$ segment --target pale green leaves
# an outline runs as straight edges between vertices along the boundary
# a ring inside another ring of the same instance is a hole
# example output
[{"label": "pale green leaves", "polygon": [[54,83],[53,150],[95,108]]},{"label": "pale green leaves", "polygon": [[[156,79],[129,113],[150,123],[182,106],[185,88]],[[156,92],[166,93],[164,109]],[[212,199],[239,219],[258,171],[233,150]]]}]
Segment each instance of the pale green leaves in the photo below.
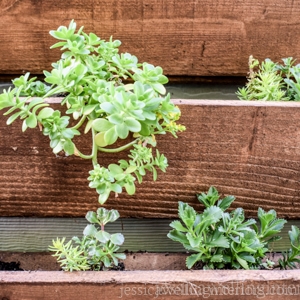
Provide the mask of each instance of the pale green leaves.
[{"label": "pale green leaves", "polygon": [[[50,35],[59,41],[50,48],[61,47],[62,55],[59,61],[52,63],[52,69],[44,72],[46,84],[38,81],[27,73],[13,81],[15,88],[0,95],[0,109],[8,108],[6,114],[10,114],[6,124],[10,124],[19,118],[23,120],[22,131],[39,126],[43,133],[50,138],[50,146],[56,155],[63,151],[68,155],[75,155],[92,161],[94,168],[90,173],[89,180],[89,186],[96,189],[99,195],[98,199],[101,204],[106,202],[112,191],[116,194],[121,193],[124,188],[128,194],[132,195],[136,192],[135,180],[141,183],[148,170],[153,173],[153,179],[157,180],[157,168],[165,172],[168,163],[165,156],[156,151],[156,156],[152,155],[151,147],[156,147],[155,135],[170,132],[174,135],[179,129],[175,122],[179,117],[179,109],[171,102],[169,94],[162,98],[166,91],[163,85],[169,81],[163,74],[162,68],[145,63],[141,64],[136,57],[128,53],[118,53],[121,42],[111,38],[106,42],[93,33],[86,34],[81,26],[78,31],[76,23],[72,20],[68,26],[61,26],[56,30],[51,30]],[[114,163],[106,168],[98,165],[98,152],[118,152],[131,148],[135,143],[134,149],[130,152],[128,160],[119,161],[119,168]],[[91,146],[88,154],[84,153],[74,144],[74,136],[88,133],[90,130],[92,134]],[[61,93],[65,96],[61,104],[65,106],[66,116],[62,115],[60,111],[54,111],[43,99]],[[115,147],[107,147],[115,144],[119,140],[130,139],[127,144]],[[125,83],[128,78],[133,82]],[[41,97],[33,99],[32,95]],[[25,94],[29,98],[22,98]]]},{"label": "pale green leaves", "polygon": [[103,207],[99,207],[101,208],[98,208],[97,212],[89,211],[86,215],[86,219],[91,223],[95,223],[100,225],[101,226],[105,226],[107,223],[116,221],[120,216],[117,210],[108,210]]},{"label": "pale green leaves", "polygon": [[[272,235],[272,240],[274,240],[274,235],[279,233],[282,229],[287,221],[283,219],[277,219],[277,215],[275,210],[271,210],[267,212],[265,212],[262,208],[258,208],[258,217],[260,225],[258,230],[257,230],[259,234],[261,239],[267,241]],[[275,237],[276,240],[279,237]]]},{"label": "pale green leaves", "polygon": [[135,73],[133,77],[134,79],[135,80],[150,85],[154,90],[160,94],[164,95],[166,92],[165,88],[163,85],[167,83],[168,81],[167,77],[163,75],[163,71],[161,67],[155,67],[152,65],[147,63],[143,63],[142,69],[136,68],[133,69]]},{"label": "pale green leaves", "polygon": [[113,265],[117,266],[119,259],[125,259],[126,255],[123,253],[116,253],[124,242],[124,236],[120,233],[115,233],[111,234],[104,230],[104,226],[109,222],[113,222],[119,218],[119,213],[115,210],[108,210],[102,207],[100,207],[97,212],[89,211],[86,215],[87,221],[91,223],[86,226],[83,232],[83,238],[73,237],[71,241],[65,244],[65,239],[53,241],[53,246],[49,247],[49,250],[56,251],[54,255],[58,260],[64,270],[68,271],[79,270],[105,270],[113,267]]},{"label": "pale green leaves", "polygon": [[[186,262],[187,268],[192,268],[195,263],[201,261],[204,269],[240,268],[249,269],[256,269],[264,265],[262,261],[268,248],[268,243],[279,239],[275,234],[279,233],[286,221],[281,219],[276,219],[276,213],[273,209],[266,213],[263,209],[259,208],[258,213],[259,226],[256,226],[256,221],[253,219],[245,220],[243,208],[237,208],[230,213],[224,212],[229,207],[235,198],[231,195],[221,199],[218,192],[214,187],[210,187],[208,193],[202,193],[197,195],[199,201],[206,207],[202,213],[198,213],[190,206],[187,203],[179,202],[178,209],[179,220],[173,221],[170,225],[173,229],[169,232],[168,237],[173,240],[182,243],[187,250],[197,252],[187,258]],[[293,247],[292,241],[292,252],[284,254],[284,259],[280,261],[280,265],[284,268],[287,266],[292,267],[296,260],[295,255],[299,255],[300,251],[300,233],[294,228],[292,235],[294,243],[298,246]]]},{"label": "pale green leaves", "polygon": [[105,203],[109,196],[112,191],[118,194],[122,192],[122,187],[124,187],[127,193],[131,195],[135,193],[135,185],[134,183],[135,179],[131,173],[135,171],[136,168],[131,166],[124,170],[124,169],[119,166],[115,164],[110,164],[107,169],[98,165],[94,166],[94,170],[90,171],[90,175],[88,179],[90,182],[89,186],[92,188],[96,188],[96,190],[99,195],[98,199],[100,204]]},{"label": "pale green leaves", "polygon": [[295,65],[295,60],[291,57],[282,59],[283,63],[274,62],[270,59],[266,59],[260,63],[258,60],[250,56],[249,59],[249,75],[248,80],[245,86],[239,89],[236,93],[239,99],[244,100],[278,101],[300,101],[300,69],[299,64]]},{"label": "pale green leaves", "polygon": [[131,117],[122,118],[117,114],[109,116],[108,120],[101,118],[93,121],[92,128],[98,132],[99,132],[95,137],[96,144],[100,147],[105,147],[108,145],[114,144],[118,138],[124,139],[128,137],[129,132],[139,132],[141,128],[140,122]]},{"label": "pale green leaves", "polygon": [[67,40],[72,39],[73,36],[76,29],[76,21],[75,23],[73,19],[70,23],[68,28],[65,26],[61,26],[56,30],[52,30],[49,32],[51,36],[52,36],[57,39],[63,40]]},{"label": "pale green leaves", "polygon": [[9,88],[8,91],[4,90],[5,91],[1,94],[0,95],[0,110],[5,108],[10,107],[14,105],[14,101],[15,89],[11,90],[11,88]]}]

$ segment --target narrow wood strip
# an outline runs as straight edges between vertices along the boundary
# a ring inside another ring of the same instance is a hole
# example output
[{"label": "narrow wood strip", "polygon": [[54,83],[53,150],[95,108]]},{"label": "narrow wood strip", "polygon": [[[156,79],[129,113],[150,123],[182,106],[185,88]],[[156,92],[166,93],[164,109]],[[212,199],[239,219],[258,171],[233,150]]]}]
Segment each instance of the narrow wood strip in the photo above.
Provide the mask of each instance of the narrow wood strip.
[{"label": "narrow wood strip", "polygon": [[[0,218],[0,252],[43,252],[48,250],[49,245],[51,245],[53,239],[65,237],[67,241],[74,236],[82,236],[83,230],[87,224],[86,220],[82,218],[17,218]],[[106,226],[106,230],[111,233],[121,232],[125,237],[125,242],[119,251],[124,251],[135,252],[139,251],[156,252],[185,252],[185,249],[178,243],[174,242],[166,236],[171,229],[170,224],[171,220],[167,219],[122,219]],[[288,234],[292,224],[300,227],[300,220],[294,220],[287,223],[281,233],[282,239],[272,244],[270,250],[275,251],[283,251],[289,249],[290,245]]]},{"label": "narrow wood strip", "polygon": [[0,273],[0,296],[4,299],[16,300],[21,299],[64,299],[68,300],[79,299],[91,299],[100,294],[102,299],[126,299],[137,300],[142,298],[147,300],[158,298],[167,300],[178,299],[188,300],[197,297],[203,298],[233,300],[263,298],[269,300],[277,299],[283,295],[285,299],[289,300],[299,296],[300,274],[299,270],[284,271],[228,270],[207,270],[203,271],[147,271],[113,272],[50,272],[41,271],[33,272],[6,272]]}]

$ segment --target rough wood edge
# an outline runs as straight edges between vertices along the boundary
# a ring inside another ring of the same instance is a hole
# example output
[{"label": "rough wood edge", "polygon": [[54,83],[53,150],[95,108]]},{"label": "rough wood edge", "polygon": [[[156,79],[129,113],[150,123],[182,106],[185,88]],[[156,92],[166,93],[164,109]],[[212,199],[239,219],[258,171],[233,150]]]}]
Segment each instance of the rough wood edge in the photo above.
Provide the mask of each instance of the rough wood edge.
[{"label": "rough wood edge", "polygon": [[0,297],[11,300],[24,299],[63,299],[88,299],[100,294],[102,299],[157,299],[179,299],[207,298],[216,300],[221,299],[252,299],[261,298],[270,300],[279,299],[293,299],[300,294],[300,270],[279,271],[233,270],[169,271],[160,271],[98,272],[76,272],[70,273],[53,271],[21,272],[0,272]]},{"label": "rough wood edge", "polygon": [[[219,99],[213,100],[205,99],[201,100],[195,99],[173,99],[172,102],[177,105],[184,105],[207,106],[235,106],[263,107],[300,107],[300,102],[292,101],[253,101],[231,100],[217,100]],[[57,104],[61,102],[63,98],[61,97],[51,97],[47,98],[46,102],[50,104]]]},{"label": "rough wood edge", "polygon": [[153,271],[142,271],[116,272],[110,271],[96,272],[90,271],[82,272],[36,271],[32,272],[28,271],[19,272],[9,271],[5,271],[0,273],[1,278],[0,285],[4,283],[19,283],[21,282],[29,284],[38,283],[70,283],[68,282],[78,283],[83,281],[86,283],[117,283],[121,284],[132,283],[144,283],[159,284],[169,282],[179,283],[196,282],[216,283],[223,282],[221,283],[231,282],[242,282],[246,280],[250,280],[254,283],[282,280],[285,281],[291,280],[296,281],[300,281],[300,270],[287,270],[283,271],[279,270],[197,270],[187,270],[181,271],[179,270]]}]

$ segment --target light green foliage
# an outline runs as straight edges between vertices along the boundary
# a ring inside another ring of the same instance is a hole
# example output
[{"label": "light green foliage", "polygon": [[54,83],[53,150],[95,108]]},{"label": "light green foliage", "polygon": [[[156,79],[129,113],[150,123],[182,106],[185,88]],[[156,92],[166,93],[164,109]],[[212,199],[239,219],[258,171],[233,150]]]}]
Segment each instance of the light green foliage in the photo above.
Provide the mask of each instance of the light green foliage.
[{"label": "light green foliage", "polygon": [[289,232],[289,237],[291,245],[291,246],[290,250],[284,253],[282,253],[283,257],[283,258],[279,260],[279,265],[281,269],[286,269],[290,268],[293,269],[298,268],[296,264],[296,263],[300,264],[300,257],[299,259],[300,251],[300,231],[298,227],[294,226],[293,225],[291,229]]},{"label": "light green foliage", "polygon": [[122,260],[126,258],[126,255],[122,253],[116,253],[124,242],[124,237],[121,233],[110,234],[104,230],[104,226],[109,222],[113,222],[119,218],[119,213],[115,210],[107,210],[104,208],[100,208],[95,212],[90,211],[86,214],[86,218],[90,224],[84,229],[82,239],[75,237],[67,243],[65,243],[65,238],[54,240],[53,245],[49,247],[49,250],[56,252],[52,255],[56,257],[61,266],[64,271],[106,270],[118,265],[120,259]]},{"label": "light green foliage", "polygon": [[282,63],[277,63],[267,59],[261,63],[256,59],[251,56],[249,58],[249,68],[248,81],[245,87],[239,89],[236,94],[240,100],[250,100],[273,101],[287,101],[291,100],[296,101],[300,101],[300,65],[295,65],[295,60],[291,57],[282,59]]},{"label": "light green foliage", "polygon": [[[152,147],[156,147],[155,135],[170,132],[175,138],[178,131],[183,131],[185,127],[176,123],[180,116],[180,109],[170,101],[170,95],[166,93],[164,85],[169,80],[163,74],[162,68],[146,63],[139,63],[137,57],[127,53],[119,53],[120,41],[111,39],[106,42],[93,33],[87,34],[83,31],[83,26],[76,32],[76,23],[72,20],[68,27],[62,25],[56,30],[50,31],[50,35],[59,41],[50,48],[60,48],[63,52],[60,60],[52,64],[53,70],[44,72],[46,84],[38,81],[34,78],[29,79],[30,73],[13,80],[14,88],[6,91],[0,95],[0,109],[7,109],[4,115],[10,115],[7,121],[8,125],[19,118],[23,121],[22,130],[38,127],[50,140],[50,146],[55,154],[64,151],[66,155],[76,155],[92,161],[94,169],[88,178],[91,188],[95,188],[99,195],[99,201],[102,205],[108,198],[111,192],[121,193],[124,188],[128,194],[134,194],[136,189],[135,182],[142,183],[142,178],[148,170],[153,173],[153,180],[157,179],[157,168],[165,172],[167,165],[167,158],[156,150],[156,155],[152,154]],[[130,152],[129,161],[121,160],[118,165],[114,164],[107,167],[99,164],[98,157],[100,152],[118,152],[130,148],[134,148]],[[73,138],[83,133],[92,135],[90,154],[83,154],[74,143]],[[57,94],[63,94],[64,98],[61,104],[66,106],[66,116],[58,110],[54,111],[44,99]],[[112,147],[118,140],[123,140],[122,146]],[[76,125],[70,127],[70,117],[77,121]]]},{"label": "light green foliage", "polygon": [[269,243],[281,239],[277,235],[281,230],[286,222],[284,219],[278,219],[275,210],[271,210],[267,212],[260,208],[258,210],[258,217],[257,221],[253,219],[245,220],[244,212],[242,208],[237,208],[230,212],[225,212],[230,206],[236,197],[230,196],[220,199],[218,192],[214,187],[210,187],[208,193],[202,193],[197,195],[198,200],[205,206],[203,213],[198,214],[191,206],[183,202],[179,202],[179,220],[173,221],[170,225],[173,229],[168,233],[168,237],[173,240],[182,243],[187,250],[193,252],[186,260],[186,264],[189,269],[193,267],[197,262],[202,262],[204,269],[221,269],[225,268],[232,269],[253,269],[281,267],[279,268],[294,267],[294,262],[300,262],[296,257],[300,254],[300,232],[298,228],[293,226],[289,234],[291,241],[292,249],[284,255],[284,259],[280,261],[280,265],[274,267],[274,262],[269,260],[263,261],[266,256]]}]

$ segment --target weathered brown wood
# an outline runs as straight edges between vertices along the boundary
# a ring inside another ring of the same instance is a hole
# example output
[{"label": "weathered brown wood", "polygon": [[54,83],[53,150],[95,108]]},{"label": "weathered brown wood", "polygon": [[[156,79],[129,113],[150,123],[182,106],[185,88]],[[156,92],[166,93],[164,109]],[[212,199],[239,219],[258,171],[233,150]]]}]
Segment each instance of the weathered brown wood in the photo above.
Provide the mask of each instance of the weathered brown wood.
[{"label": "weathered brown wood", "polygon": [[[157,270],[187,270],[186,265],[186,259],[188,255],[187,253],[162,253],[130,252],[126,252],[126,260],[123,262],[124,266],[124,270],[128,271]],[[27,271],[57,271],[61,270],[61,266],[53,256],[48,252],[37,253],[23,252],[0,252],[0,263],[15,263],[14,266],[18,263],[18,268]]]},{"label": "weathered brown wood", "polygon": [[[176,139],[169,135],[158,137],[158,149],[169,158],[169,167],[166,174],[159,172],[158,182],[152,182],[151,175],[142,184],[137,186],[137,193],[133,196],[128,196],[123,193],[116,198],[112,195],[105,206],[118,209],[123,217],[173,218],[177,216],[178,200],[191,203],[200,209],[195,196],[196,192],[206,191],[210,185],[215,185],[222,194],[234,194],[237,198],[234,207],[241,206],[245,208],[248,216],[255,216],[259,206],[265,209],[276,209],[281,217],[298,218],[300,213],[300,185],[299,181],[300,169],[300,137],[298,124],[300,117],[300,103],[271,103],[232,101],[178,100],[182,113],[181,123],[188,129]],[[98,208],[96,192],[88,187],[88,172],[91,168],[91,163],[75,157],[55,157],[50,150],[48,139],[40,134],[39,130],[28,130],[22,135],[20,122],[7,127],[3,115],[0,120],[0,216],[84,216],[88,210],[92,210]],[[103,165],[115,162],[127,154],[103,154]],[[85,153],[90,153],[88,136],[86,140],[79,143],[78,147]]]},{"label": "weathered brown wood", "polygon": [[176,299],[183,299],[206,298],[215,300],[226,299],[234,300],[263,298],[269,300],[282,299],[298,299],[300,292],[300,270],[284,271],[270,271],[242,270],[238,271],[222,270],[207,270],[205,271],[143,271],[121,272],[75,272],[71,273],[50,271],[46,272],[0,272],[0,295],[1,299],[17,300],[22,299],[26,300],[33,299],[71,299],[93,299],[97,295],[101,295],[101,299],[163,299],[167,300]]},{"label": "weathered brown wood", "polygon": [[[164,253],[130,252],[126,252],[126,259],[118,262],[123,264],[124,271],[135,271],[170,270],[187,270],[186,263],[186,258],[191,254],[187,252],[175,253],[170,253],[168,252]],[[8,266],[14,266],[15,270],[32,271],[60,271],[61,267],[57,260],[52,256],[50,252],[0,252],[0,262],[2,269],[6,262]],[[271,259],[276,265],[279,259],[282,259],[282,253],[267,253],[265,258]],[[299,264],[296,262],[297,269],[299,269]]]},{"label": "weathered brown wood", "polygon": [[73,0],[67,1],[43,0],[39,1],[25,0],[3,0],[0,6],[0,39],[1,43],[0,64],[0,74],[17,74],[27,70],[40,75],[44,69],[49,69],[51,63],[59,58],[59,51],[50,51],[49,47],[55,42],[48,34],[49,30],[55,29],[61,25],[67,25],[71,19],[75,19],[80,27],[84,25],[87,32],[93,31],[102,38],[106,39],[113,35],[115,39],[120,39],[123,43],[122,51],[137,55],[141,61],[145,61],[162,66],[168,75],[207,76],[226,75],[245,75],[247,71],[247,63],[250,53],[261,60],[267,57],[276,60],[289,56],[299,57],[300,42],[297,36],[300,29],[299,19],[300,7],[299,1],[261,0],[242,1],[230,0],[211,0],[199,1],[195,0],[175,1],[140,0],[89,0],[83,1]]}]

